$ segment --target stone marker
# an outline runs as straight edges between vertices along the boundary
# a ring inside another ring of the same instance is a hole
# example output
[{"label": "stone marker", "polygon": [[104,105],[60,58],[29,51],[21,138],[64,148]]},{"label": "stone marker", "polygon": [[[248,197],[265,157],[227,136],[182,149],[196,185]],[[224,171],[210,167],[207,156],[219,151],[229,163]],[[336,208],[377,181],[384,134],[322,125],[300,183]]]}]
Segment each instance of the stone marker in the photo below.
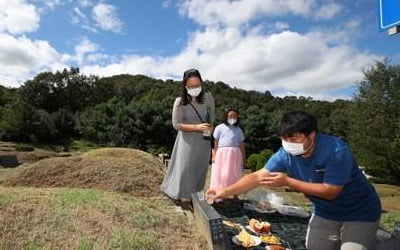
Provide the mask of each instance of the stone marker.
[{"label": "stone marker", "polygon": [[16,167],[20,164],[16,155],[0,155],[0,165],[6,168],[12,167]]}]

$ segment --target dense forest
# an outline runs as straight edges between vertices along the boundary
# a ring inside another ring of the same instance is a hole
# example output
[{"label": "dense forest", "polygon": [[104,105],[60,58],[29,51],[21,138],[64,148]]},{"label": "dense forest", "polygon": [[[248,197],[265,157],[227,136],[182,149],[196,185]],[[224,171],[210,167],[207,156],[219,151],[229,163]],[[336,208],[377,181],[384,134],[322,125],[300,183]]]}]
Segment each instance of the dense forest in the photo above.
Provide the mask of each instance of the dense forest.
[{"label": "dense forest", "polygon": [[[171,124],[171,112],[174,99],[179,95],[182,83],[174,80],[160,80],[141,75],[118,75],[110,77],[87,76],[80,73],[78,68],[71,68],[58,72],[45,72],[41,73],[17,88],[8,88],[0,85],[0,140],[9,141],[63,145],[67,151],[71,142],[75,140],[85,140],[106,146],[119,146],[136,148],[154,153],[161,152],[171,153],[176,133]],[[240,110],[240,122],[245,134],[248,157],[268,150],[274,153],[280,146],[280,139],[276,136],[277,124],[281,113],[290,110],[305,110],[313,114],[318,118],[320,131],[340,137],[349,143],[357,157],[360,165],[364,167],[367,173],[384,182],[400,183],[400,66],[385,61],[377,63],[364,71],[364,77],[358,82],[358,90],[352,100],[337,100],[333,102],[315,100],[309,97],[296,96],[274,97],[267,91],[263,93],[233,88],[222,82],[204,81],[205,88],[213,93],[216,101],[217,124],[221,122],[222,112],[227,105],[237,105]]]}]

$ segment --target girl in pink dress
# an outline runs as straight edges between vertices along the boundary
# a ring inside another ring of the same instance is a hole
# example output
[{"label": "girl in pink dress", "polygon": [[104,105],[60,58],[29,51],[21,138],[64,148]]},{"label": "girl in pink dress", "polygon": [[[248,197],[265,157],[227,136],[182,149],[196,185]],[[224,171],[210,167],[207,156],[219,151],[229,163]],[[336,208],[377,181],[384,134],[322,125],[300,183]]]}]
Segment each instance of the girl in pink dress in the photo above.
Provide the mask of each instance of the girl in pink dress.
[{"label": "girl in pink dress", "polygon": [[228,106],[224,115],[224,121],[216,127],[213,134],[215,141],[213,151],[213,161],[211,175],[210,188],[219,188],[226,187],[236,182],[242,177],[242,173],[246,158],[245,152],[244,135],[242,129],[238,126],[239,122],[239,111],[237,107],[232,106]]}]

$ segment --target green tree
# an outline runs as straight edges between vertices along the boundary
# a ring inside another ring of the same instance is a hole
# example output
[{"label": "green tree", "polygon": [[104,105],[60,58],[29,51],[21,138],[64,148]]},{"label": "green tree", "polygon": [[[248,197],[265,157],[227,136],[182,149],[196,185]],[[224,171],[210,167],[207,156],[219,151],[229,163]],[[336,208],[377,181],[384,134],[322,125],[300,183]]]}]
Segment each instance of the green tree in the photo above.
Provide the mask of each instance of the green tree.
[{"label": "green tree", "polygon": [[44,121],[45,121],[43,114],[37,110],[32,106],[22,101],[18,101],[5,105],[1,112],[2,114],[2,119],[0,119],[0,134],[2,139],[16,141],[38,141],[42,140],[47,137],[47,126]]},{"label": "green tree", "polygon": [[117,146],[128,146],[146,150],[151,147],[159,148],[172,147],[174,139],[174,134],[171,123],[170,112],[164,108],[164,102],[150,102],[140,103],[132,102],[128,106],[114,98],[110,102],[99,105],[82,113],[79,118],[77,129],[80,131],[82,136],[86,139],[102,144]]},{"label": "green tree", "polygon": [[374,66],[369,69],[364,71],[364,78],[359,85],[359,92],[355,98],[355,105],[353,114],[352,129],[352,136],[351,140],[359,159],[359,163],[366,168],[366,171],[371,175],[386,179],[393,179],[400,182],[400,154],[398,141],[395,139],[399,137],[398,123],[400,115],[400,66],[391,65],[387,60],[383,62],[377,62]]}]

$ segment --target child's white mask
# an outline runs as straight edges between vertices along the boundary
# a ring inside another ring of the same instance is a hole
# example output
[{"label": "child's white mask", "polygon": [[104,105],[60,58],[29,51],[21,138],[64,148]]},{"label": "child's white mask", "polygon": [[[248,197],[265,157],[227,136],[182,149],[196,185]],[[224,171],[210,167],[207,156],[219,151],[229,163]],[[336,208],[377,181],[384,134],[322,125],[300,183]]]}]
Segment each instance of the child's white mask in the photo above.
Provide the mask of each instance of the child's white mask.
[{"label": "child's white mask", "polygon": [[228,118],[227,122],[229,123],[227,124],[234,125],[237,121],[237,119],[232,118]]}]

